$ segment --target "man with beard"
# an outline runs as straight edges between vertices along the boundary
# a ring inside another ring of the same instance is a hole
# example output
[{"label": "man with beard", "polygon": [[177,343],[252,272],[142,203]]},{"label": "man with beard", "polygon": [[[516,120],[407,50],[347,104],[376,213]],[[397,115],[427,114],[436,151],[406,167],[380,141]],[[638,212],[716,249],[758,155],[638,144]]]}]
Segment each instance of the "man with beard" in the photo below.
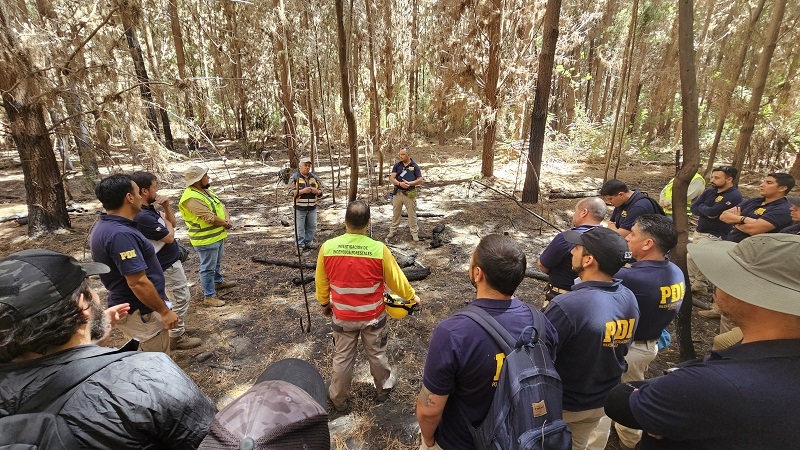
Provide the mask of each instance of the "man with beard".
[{"label": "man with beard", "polygon": [[794,178],[786,173],[770,173],[764,179],[759,187],[760,197],[747,200],[738,205],[723,212],[719,219],[728,224],[732,224],[733,228],[724,239],[734,242],[739,242],[748,237],[764,233],[774,233],[791,224],[791,217],[789,209],[789,202],[785,199],[795,184]]},{"label": "man with beard", "polygon": [[572,266],[581,281],[572,286],[572,290],[554,298],[544,312],[557,331],[558,343],[555,366],[563,382],[563,418],[572,431],[573,450],[604,448],[610,431],[610,422],[600,420],[604,417],[603,407],[607,393],[619,383],[627,366],[625,359],[639,320],[639,308],[634,294],[617,279],[613,278],[629,257],[627,241],[620,235],[609,228],[597,227],[582,233],[572,230],[565,232],[565,240],[576,245],[572,250]]},{"label": "man with beard", "polygon": [[[184,350],[201,346],[202,340],[195,337],[189,337],[186,333],[184,320],[189,308],[189,304],[191,295],[181,259],[181,250],[175,237],[176,219],[168,198],[158,194],[158,184],[156,176],[152,173],[139,171],[131,174],[131,178],[137,185],[143,200],[143,205],[141,210],[134,219],[139,230],[153,245],[156,251],[156,255],[164,274],[165,282],[165,288],[167,295],[173,302],[172,309],[178,317],[178,325],[169,332],[171,350]],[[156,203],[163,207],[163,212],[156,211]]]},{"label": "man with beard", "polygon": [[[699,244],[706,242],[722,240],[731,230],[733,226],[720,220],[719,216],[726,210],[741,203],[743,199],[742,195],[734,184],[738,171],[734,166],[720,166],[713,169],[710,181],[710,188],[706,190],[696,199],[691,204],[691,212],[698,217],[698,224],[692,238],[692,243]],[[707,293],[708,283],[705,276],[700,272],[690,255],[687,259],[687,267],[691,283],[692,292],[702,294]],[[707,305],[697,304],[702,307]]]},{"label": "man with beard", "polygon": [[179,209],[187,226],[189,238],[192,245],[198,252],[200,259],[200,279],[204,296],[203,305],[217,307],[222,306],[226,303],[217,298],[217,290],[234,287],[236,282],[226,282],[221,273],[221,265],[224,254],[224,241],[227,236],[227,231],[233,227],[228,210],[213,191],[209,189],[211,184],[208,174],[208,169],[198,166],[192,166],[187,169],[184,174],[187,186],[179,201]]},{"label": "man with beard", "polygon": [[[431,337],[422,380],[422,387],[418,396],[416,411],[422,437],[421,449],[466,449],[475,447],[471,433],[464,423],[468,420],[472,426],[479,426],[486,418],[494,398],[498,378],[503,365],[504,355],[484,329],[469,317],[457,314],[447,318],[437,325]],[[515,338],[527,327],[535,323],[534,315],[543,314],[531,308],[513,294],[524,278],[527,258],[518,243],[506,236],[493,234],[484,237],[472,253],[468,273],[469,279],[476,290],[476,297],[471,304],[486,311]],[[544,347],[553,355],[558,338],[551,324],[544,319],[546,330],[539,330]]]},{"label": "man with beard", "polygon": [[303,157],[300,161],[297,172],[291,177],[291,189],[289,193],[293,199],[293,204],[295,211],[295,223],[297,238],[297,246],[302,251],[307,251],[319,247],[313,242],[317,225],[317,199],[321,194],[319,178],[311,171],[312,165],[312,160],[308,157]]},{"label": "man with beard", "polygon": [[[64,448],[159,448],[192,449],[197,447],[207,432],[215,413],[214,405],[168,356],[160,353],[121,352],[96,345],[97,340],[108,336],[113,322],[125,319],[128,305],[120,304],[103,311],[96,293],[89,287],[86,278],[92,275],[110,273],[110,267],[97,263],[83,264],[69,256],[42,248],[13,253],[0,261],[0,421],[31,420],[29,415],[46,411],[57,415],[57,420],[66,425],[63,437],[75,440]],[[26,444],[44,439],[43,430],[9,426],[2,429],[0,443]],[[59,411],[49,411],[50,403],[30,411],[31,405],[42,404],[42,397],[54,397],[53,403],[65,402]],[[73,374],[88,372],[75,388],[66,384]],[[27,413],[28,419],[18,415]]]},{"label": "man with beard", "polygon": [[99,275],[108,292],[107,302],[110,307],[124,303],[130,304],[130,313],[115,325],[127,338],[137,338],[140,342],[140,350],[169,352],[169,335],[163,331],[175,328],[179,317],[168,307],[163,273],[153,246],[136,227],[133,220],[142,208],[142,198],[137,185],[125,174],[114,174],[100,181],[94,192],[108,213],[100,215],[90,237],[91,252],[93,260],[104,264],[110,268],[110,272]]}]

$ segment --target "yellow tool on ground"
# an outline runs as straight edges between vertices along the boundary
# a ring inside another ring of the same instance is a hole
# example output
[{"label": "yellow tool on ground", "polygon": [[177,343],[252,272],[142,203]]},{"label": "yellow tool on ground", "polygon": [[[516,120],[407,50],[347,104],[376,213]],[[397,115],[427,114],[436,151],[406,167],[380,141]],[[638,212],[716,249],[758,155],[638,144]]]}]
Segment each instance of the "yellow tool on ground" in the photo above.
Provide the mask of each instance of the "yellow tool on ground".
[{"label": "yellow tool on ground", "polygon": [[418,303],[415,299],[407,300],[396,298],[387,292],[384,292],[384,298],[385,308],[388,315],[395,319],[401,319],[409,315],[412,315],[420,309]]}]

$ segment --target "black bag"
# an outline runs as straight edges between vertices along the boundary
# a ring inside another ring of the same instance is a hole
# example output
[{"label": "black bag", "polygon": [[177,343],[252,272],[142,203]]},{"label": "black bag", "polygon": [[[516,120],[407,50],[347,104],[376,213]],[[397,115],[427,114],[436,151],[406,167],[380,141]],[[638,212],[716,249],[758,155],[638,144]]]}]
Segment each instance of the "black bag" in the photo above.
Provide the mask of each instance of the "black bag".
[{"label": "black bag", "polygon": [[463,416],[472,435],[475,449],[556,450],[570,450],[572,438],[570,429],[562,418],[562,384],[551,357],[540,337],[546,330],[545,316],[531,308],[533,326],[526,327],[518,340],[514,340],[508,331],[484,310],[474,305],[469,305],[455,314],[467,316],[480,325],[493,339],[506,355],[490,408],[484,421],[476,428]]},{"label": "black bag", "polygon": [[179,255],[179,259],[183,264],[188,259],[190,254],[188,248],[180,244],[180,242],[176,241],[179,248],[180,256]]},{"label": "black bag", "polygon": [[80,446],[65,420],[59,414],[64,405],[87,378],[112,363],[137,353],[138,352],[121,349],[116,351],[73,361],[63,367],[45,389],[32,398],[14,415],[0,417],[0,450],[71,449],[79,448]]}]

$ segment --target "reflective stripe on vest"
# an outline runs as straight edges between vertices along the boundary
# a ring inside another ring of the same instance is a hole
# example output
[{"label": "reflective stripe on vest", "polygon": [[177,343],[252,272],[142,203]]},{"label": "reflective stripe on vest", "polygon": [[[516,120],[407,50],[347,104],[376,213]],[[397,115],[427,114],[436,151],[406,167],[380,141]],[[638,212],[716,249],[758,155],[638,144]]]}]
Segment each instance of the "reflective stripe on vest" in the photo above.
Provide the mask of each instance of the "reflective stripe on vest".
[{"label": "reflective stripe on vest", "polygon": [[[317,203],[317,195],[312,193],[307,193],[295,197],[295,206],[302,207],[315,207]],[[310,174],[308,177],[308,182],[298,171],[297,175],[296,186],[296,192],[309,186],[319,189],[319,184],[315,177]]]},{"label": "reflective stripe on vest", "polygon": [[196,247],[213,244],[227,237],[227,233],[224,227],[213,225],[203,220],[185,207],[185,202],[192,198],[202,201],[218,218],[225,220],[225,216],[224,209],[221,202],[212,191],[208,191],[208,196],[193,187],[189,187],[184,192],[179,201],[179,209],[183,217],[188,230],[188,234],[191,244]]},{"label": "reflective stripe on vest", "polygon": [[384,311],[383,293],[384,289],[383,272],[383,257],[384,245],[380,242],[371,239],[364,235],[349,233],[327,241],[322,247],[324,267],[330,283],[331,293],[331,301],[336,318],[347,321],[367,321],[379,317]]}]

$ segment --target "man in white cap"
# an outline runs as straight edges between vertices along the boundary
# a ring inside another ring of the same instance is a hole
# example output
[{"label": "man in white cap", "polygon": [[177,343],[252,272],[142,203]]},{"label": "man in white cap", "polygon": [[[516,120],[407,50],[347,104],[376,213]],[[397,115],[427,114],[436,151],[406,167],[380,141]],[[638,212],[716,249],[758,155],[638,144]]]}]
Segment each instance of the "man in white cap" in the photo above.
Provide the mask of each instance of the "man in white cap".
[{"label": "man in white cap", "polygon": [[727,449],[734,448],[782,449],[795,448],[800,440],[800,417],[796,411],[800,398],[796,374],[800,372],[800,235],[766,233],[744,239],[740,242],[709,242],[701,245],[690,244],[687,249],[701,270],[716,287],[715,300],[720,310],[741,328],[743,341],[724,350],[714,351],[702,362],[690,363],[664,376],[614,388],[605,406],[609,416],[623,425],[640,428],[644,431],[640,449]]},{"label": "man in white cap", "polygon": [[221,264],[224,254],[224,240],[227,236],[227,230],[233,227],[229,212],[225,206],[210,188],[210,180],[207,174],[208,169],[198,166],[191,166],[185,172],[186,188],[179,201],[179,209],[183,217],[188,230],[188,234],[191,244],[198,252],[200,259],[200,278],[204,296],[203,306],[221,307],[226,303],[217,298],[217,290],[234,287],[236,282],[226,282],[221,273]]},{"label": "man in white cap", "polygon": [[312,165],[311,157],[303,157],[300,161],[298,169],[292,177],[291,189],[288,194],[293,197],[293,206],[295,210],[295,224],[298,248],[302,251],[310,250],[318,247],[318,245],[313,243],[317,225],[317,199],[321,192],[319,178],[311,171]]}]

